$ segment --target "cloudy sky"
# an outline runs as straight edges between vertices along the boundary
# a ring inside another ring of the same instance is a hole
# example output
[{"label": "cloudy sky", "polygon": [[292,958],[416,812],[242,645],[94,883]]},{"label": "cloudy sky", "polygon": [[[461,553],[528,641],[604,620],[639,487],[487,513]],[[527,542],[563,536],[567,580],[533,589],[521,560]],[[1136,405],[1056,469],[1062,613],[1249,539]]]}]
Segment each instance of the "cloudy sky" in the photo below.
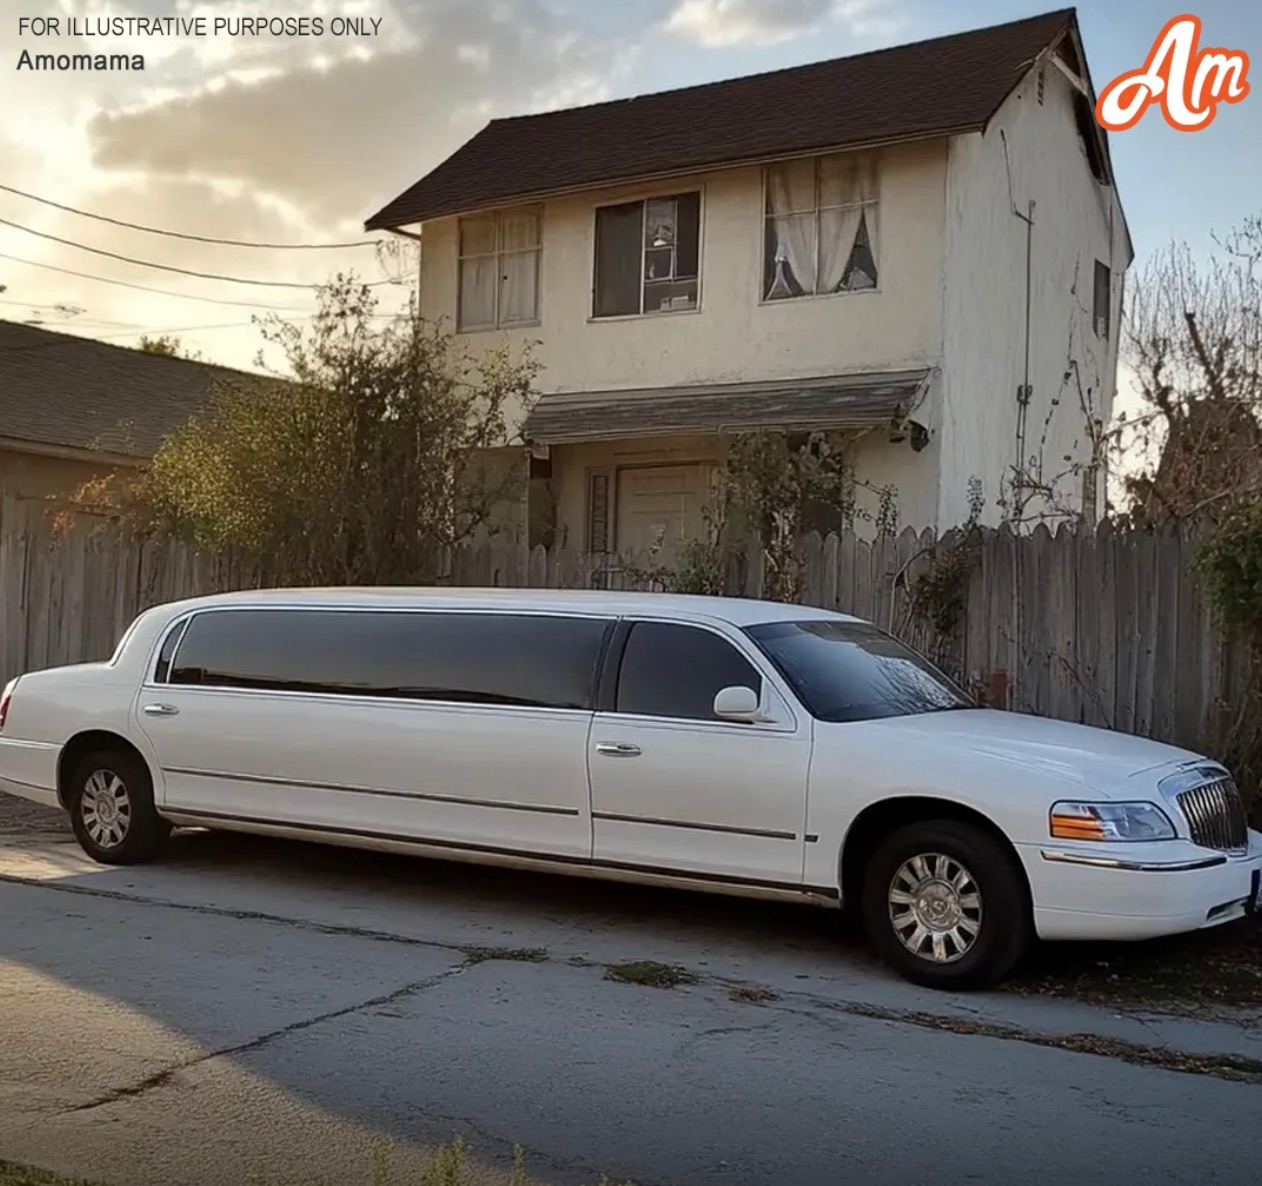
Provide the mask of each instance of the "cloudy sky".
[{"label": "cloudy sky", "polygon": [[[611,0],[0,0],[0,185],[112,218],[210,238],[286,244],[363,241],[362,220],[469,138],[488,119],[784,67],[1029,15],[1057,5],[1006,0]],[[371,247],[294,251],[202,243],[146,234],[91,220],[0,189],[0,317],[43,322],[129,345],[145,333],[173,333],[214,361],[249,366],[260,341],[249,319],[266,305],[298,318],[314,306],[311,286],[338,269],[354,269],[373,281],[400,277]],[[1170,130],[1156,114],[1113,140],[1120,187],[1140,257],[1175,236],[1207,251],[1213,236],[1262,208],[1262,87],[1253,97],[1222,111],[1211,128],[1191,135]],[[231,37],[91,42],[92,50],[142,52],[144,73],[36,73],[15,70],[20,52],[83,51],[82,43],[18,35],[21,17],[106,15],[351,16],[380,20],[376,37]],[[1079,10],[1095,85],[1141,63],[1161,23],[1179,9],[1142,0],[1089,0]],[[1210,44],[1244,48],[1262,63],[1262,5],[1241,0],[1205,0],[1196,6]],[[172,267],[271,283],[233,283],[141,267],[32,233]],[[385,310],[405,302],[407,286],[396,283],[379,288]]]}]

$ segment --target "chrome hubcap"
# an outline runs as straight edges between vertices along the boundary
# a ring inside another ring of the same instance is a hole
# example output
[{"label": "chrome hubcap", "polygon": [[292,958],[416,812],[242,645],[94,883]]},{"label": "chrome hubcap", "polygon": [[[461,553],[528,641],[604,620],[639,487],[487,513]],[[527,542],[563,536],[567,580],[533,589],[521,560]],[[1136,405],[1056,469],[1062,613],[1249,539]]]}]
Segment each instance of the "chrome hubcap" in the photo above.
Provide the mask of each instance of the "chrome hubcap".
[{"label": "chrome hubcap", "polygon": [[132,808],[126,787],[117,774],[108,770],[97,770],[87,779],[80,800],[81,819],[90,838],[102,848],[112,848],[122,843],[129,829]]},{"label": "chrome hubcap", "polygon": [[982,909],[980,892],[970,872],[956,859],[940,854],[928,853],[914,856],[901,865],[892,879],[888,894],[889,916],[895,932],[903,946],[917,957],[938,963],[950,963],[959,960],[973,947],[980,932]]}]

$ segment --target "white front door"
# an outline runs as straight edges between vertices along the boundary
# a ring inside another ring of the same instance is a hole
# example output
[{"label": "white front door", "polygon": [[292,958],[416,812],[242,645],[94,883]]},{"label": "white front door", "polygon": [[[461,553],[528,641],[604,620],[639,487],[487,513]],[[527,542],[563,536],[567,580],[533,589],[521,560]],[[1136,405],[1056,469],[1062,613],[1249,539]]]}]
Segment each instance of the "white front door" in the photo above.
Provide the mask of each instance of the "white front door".
[{"label": "white front door", "polygon": [[648,553],[656,553],[661,563],[668,563],[675,558],[681,544],[687,541],[704,539],[706,526],[704,512],[709,486],[710,466],[700,463],[677,465],[647,465],[620,468],[617,475],[616,506],[616,549],[620,555],[642,562]]},{"label": "white front door", "polygon": [[408,838],[471,851],[525,852],[587,862],[592,844],[585,748],[592,718],[589,689],[607,622],[592,618],[501,614],[281,609],[212,610],[195,616],[172,661],[167,682],[148,682],[137,701],[138,721],[153,748],[162,774],[164,808],[174,815],[227,824],[286,825],[362,838]]},{"label": "white front door", "polygon": [[[697,626],[643,620],[632,625],[621,659],[615,710],[595,714],[589,747],[595,862],[677,872],[748,883],[795,887],[802,885],[807,785],[812,743],[810,720],[799,720],[745,647],[715,630]],[[740,725],[716,719],[711,708],[717,691],[736,684],[755,688],[774,721]]]}]

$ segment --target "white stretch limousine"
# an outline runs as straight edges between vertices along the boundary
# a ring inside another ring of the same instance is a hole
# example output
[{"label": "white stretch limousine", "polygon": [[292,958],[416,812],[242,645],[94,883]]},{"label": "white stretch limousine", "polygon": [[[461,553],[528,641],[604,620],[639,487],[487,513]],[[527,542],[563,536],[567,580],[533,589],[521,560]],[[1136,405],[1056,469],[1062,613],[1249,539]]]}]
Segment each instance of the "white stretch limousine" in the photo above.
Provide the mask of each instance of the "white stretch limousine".
[{"label": "white stretch limousine", "polygon": [[69,811],[80,845],[98,862],[127,865],[157,856],[173,825],[213,827],[634,880],[858,906],[877,950],[910,980],[937,987],[975,987],[1004,977],[1035,935],[1048,939],[1141,939],[1237,920],[1256,904],[1262,849],[1227,770],[1195,754],[1129,735],[979,707],[923,659],[869,624],[820,609],[740,600],[640,594],[475,590],[349,589],[242,592],[159,606],[137,617],[110,660],[26,674],[8,684],[0,704],[0,789]]}]

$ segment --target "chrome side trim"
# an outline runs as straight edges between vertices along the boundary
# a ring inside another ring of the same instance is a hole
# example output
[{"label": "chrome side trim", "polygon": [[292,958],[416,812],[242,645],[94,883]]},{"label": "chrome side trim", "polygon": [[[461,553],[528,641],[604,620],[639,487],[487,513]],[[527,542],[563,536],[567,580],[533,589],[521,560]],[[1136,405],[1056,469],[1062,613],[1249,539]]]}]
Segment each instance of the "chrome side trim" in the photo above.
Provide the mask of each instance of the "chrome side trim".
[{"label": "chrome side trim", "polygon": [[798,840],[797,834],[789,831],[757,829],[651,817],[641,817],[633,815],[593,811],[592,818],[598,821],[615,822],[702,831],[724,834],[783,840]]},{"label": "chrome side trim", "polygon": [[301,790],[314,790],[385,797],[477,807],[576,817],[581,814],[580,809],[547,805],[525,804],[417,792],[388,790],[352,785],[316,782],[300,782],[271,776],[251,775],[182,767],[163,767],[163,773],[225,781],[235,781]]},{"label": "chrome side trim", "polygon": [[354,848],[433,856],[441,859],[470,861],[530,870],[709,891],[780,900],[805,900],[836,907],[841,897],[836,887],[746,879],[734,879],[707,872],[670,870],[653,866],[533,852],[369,831],[289,823],[201,811],[162,809],[162,816],[178,827],[216,826],[231,830],[295,840],[316,841]]},{"label": "chrome side trim", "polygon": [[1165,862],[1137,861],[1054,850],[1042,849],[1041,858],[1050,862],[1080,865],[1124,871],[1145,872],[1184,872],[1216,867],[1227,863],[1228,858],[1224,855],[1181,861]]},{"label": "chrome side trim", "polygon": [[211,685],[169,683],[163,684],[147,681],[141,685],[141,691],[153,695],[194,694],[198,696],[230,696],[312,702],[342,706],[349,704],[388,707],[405,707],[418,710],[464,712],[502,712],[592,717],[595,710],[553,707],[538,705],[493,704],[447,699],[428,699],[333,692],[296,691],[270,688],[251,688]]}]

